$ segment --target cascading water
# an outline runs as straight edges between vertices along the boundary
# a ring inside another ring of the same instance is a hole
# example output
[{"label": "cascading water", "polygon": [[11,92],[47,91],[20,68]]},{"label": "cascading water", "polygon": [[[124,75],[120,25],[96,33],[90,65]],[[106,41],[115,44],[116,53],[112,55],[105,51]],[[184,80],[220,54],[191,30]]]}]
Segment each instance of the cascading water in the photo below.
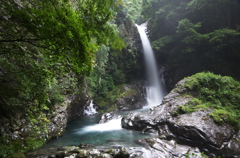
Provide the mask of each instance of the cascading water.
[{"label": "cascading water", "polygon": [[[68,124],[65,134],[61,137],[57,139],[53,140],[47,144],[40,150],[39,149],[39,154],[44,153],[49,149],[53,147],[71,146],[73,145],[77,146],[80,143],[109,146],[110,147],[119,146],[132,147],[136,147],[140,146],[136,140],[153,137],[150,135],[144,134],[138,131],[126,130],[121,127],[121,118],[117,118],[101,124],[97,124],[100,118],[99,115],[92,115],[97,113],[92,101],[91,102],[84,111],[84,115],[88,116],[82,116]],[[148,106],[145,106],[144,111],[150,107],[160,104],[165,94],[164,87],[159,78],[153,51],[145,31],[146,26],[137,26],[137,27],[142,40],[147,72],[147,80],[148,84],[147,91]],[[149,158],[151,154],[146,148],[144,152],[144,158]]]},{"label": "cascading water", "polygon": [[92,100],[91,101],[89,105],[90,106],[87,106],[83,113],[85,115],[93,115],[98,113],[95,108]]},{"label": "cascading water", "polygon": [[140,26],[136,24],[137,28],[141,38],[143,48],[145,63],[146,67],[147,81],[147,96],[148,106],[153,106],[158,105],[161,103],[164,96],[166,92],[165,93],[165,88],[163,82],[162,84],[162,80],[160,80],[156,62],[153,50],[152,49],[151,45],[146,33],[146,23],[145,23],[141,25]]},{"label": "cascading water", "polygon": [[121,118],[117,118],[119,119],[114,119],[109,121],[105,123],[101,123],[97,124],[84,127],[79,134],[81,134],[93,132],[100,132],[109,131],[120,130],[122,129],[121,122]]}]

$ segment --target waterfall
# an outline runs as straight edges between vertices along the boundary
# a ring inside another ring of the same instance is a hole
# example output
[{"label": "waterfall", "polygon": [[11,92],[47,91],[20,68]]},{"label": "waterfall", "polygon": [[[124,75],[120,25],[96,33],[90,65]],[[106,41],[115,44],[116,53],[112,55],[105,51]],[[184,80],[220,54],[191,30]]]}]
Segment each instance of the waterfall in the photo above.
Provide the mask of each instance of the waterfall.
[{"label": "waterfall", "polygon": [[95,109],[92,99],[89,105],[90,106],[85,107],[87,108],[85,109],[83,114],[86,115],[92,115],[97,114],[96,107]]},{"label": "waterfall", "polygon": [[145,23],[141,25],[140,26],[136,24],[136,26],[140,35],[142,43],[144,55],[145,63],[146,67],[147,83],[147,96],[148,106],[152,106],[159,105],[162,101],[163,98],[165,94],[165,88],[163,82],[162,84],[162,79],[159,78],[159,73],[157,69],[157,66],[153,50],[152,49],[151,45],[146,33],[146,23]]}]

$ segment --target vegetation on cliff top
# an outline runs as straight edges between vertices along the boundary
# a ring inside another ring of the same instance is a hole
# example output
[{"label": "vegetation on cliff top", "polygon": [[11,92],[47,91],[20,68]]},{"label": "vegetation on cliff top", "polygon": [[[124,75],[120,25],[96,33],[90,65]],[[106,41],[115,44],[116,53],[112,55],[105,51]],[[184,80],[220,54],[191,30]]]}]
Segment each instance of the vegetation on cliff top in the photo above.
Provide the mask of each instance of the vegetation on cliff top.
[{"label": "vegetation on cliff top", "polygon": [[27,106],[28,102],[23,106],[18,102],[27,101],[33,101],[38,102],[39,106],[46,104],[49,108],[57,102],[62,102],[61,94],[66,94],[68,90],[74,90],[74,86],[79,86],[83,79],[93,68],[95,56],[94,54],[98,49],[101,44],[111,45],[114,48],[119,49],[124,46],[123,41],[119,38],[118,33],[111,21],[115,15],[117,2],[113,0],[93,1],[84,0],[82,1],[74,0],[76,1],[64,0],[65,1],[52,0],[48,1],[26,0],[20,1],[0,1],[0,11],[1,19],[0,26],[1,31],[0,36],[0,82],[3,87],[0,91],[0,99],[1,115],[5,115],[16,108]]},{"label": "vegetation on cliff top", "polygon": [[231,77],[218,75],[208,72],[207,73],[203,72],[204,73],[198,73],[190,77],[185,78],[185,83],[177,88],[177,92],[179,90],[185,89],[186,93],[183,95],[187,95],[193,99],[186,104],[178,107],[175,112],[175,114],[184,113],[190,113],[198,110],[199,109],[211,109],[214,111],[210,113],[210,115],[216,123],[220,124],[227,123],[233,126],[237,131],[240,127],[240,114],[239,116],[240,110],[240,83]]},{"label": "vegetation on cliff top", "polygon": [[135,80],[144,79],[143,66],[144,66],[143,61],[141,50],[141,42],[134,22],[138,19],[141,19],[141,14],[142,0],[122,0],[122,4],[119,9],[114,20],[115,25],[116,24],[120,34],[126,45],[121,52],[112,50],[109,46],[105,45],[101,46],[96,53],[96,57],[94,69],[90,74],[87,79],[88,86],[94,100],[94,103],[102,110],[109,110],[114,109],[111,99],[108,98],[113,98],[116,96],[111,93],[121,85],[134,82]]},{"label": "vegetation on cliff top", "polygon": [[144,6],[143,15],[149,19],[148,28],[151,41],[156,54],[157,60],[161,62],[166,68],[167,73],[165,75],[167,86],[171,89],[181,79],[187,76],[190,76],[198,72],[209,71],[226,76],[231,76],[240,80],[239,70],[240,64],[240,18],[239,19],[240,11],[240,0],[213,0],[209,1],[203,0],[151,0],[148,4]]},{"label": "vegetation on cliff top", "polygon": [[[22,136],[23,140],[6,135],[15,133],[15,129],[6,129],[5,133],[0,134],[1,149],[0,153],[0,157],[7,157],[12,153],[18,151],[24,152],[39,147],[45,142],[44,134],[48,133],[46,126],[49,122],[47,115],[51,113],[55,104],[61,104],[66,96],[78,93],[83,93],[84,79],[92,70],[94,66],[95,54],[101,45],[105,45],[117,52],[125,46],[113,21],[120,1],[112,0],[91,1],[87,0],[24,0],[18,1],[11,0],[7,1],[0,1],[0,83],[1,87],[0,92],[0,123],[4,124],[4,119],[8,119],[13,124],[16,119],[25,119],[27,125],[32,127],[27,136]],[[20,114],[19,118],[13,117]]]}]

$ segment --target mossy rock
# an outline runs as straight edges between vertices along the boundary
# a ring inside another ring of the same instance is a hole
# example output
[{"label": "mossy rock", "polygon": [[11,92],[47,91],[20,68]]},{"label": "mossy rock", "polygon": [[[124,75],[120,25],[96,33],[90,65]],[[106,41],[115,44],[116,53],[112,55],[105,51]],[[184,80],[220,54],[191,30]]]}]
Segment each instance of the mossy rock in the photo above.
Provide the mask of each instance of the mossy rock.
[{"label": "mossy rock", "polygon": [[232,125],[237,131],[240,127],[240,114],[239,116],[240,110],[240,83],[232,78],[233,77],[223,76],[218,75],[208,72],[201,72],[203,73],[198,73],[190,77],[183,79],[184,82],[175,88],[177,92],[181,93],[182,96],[187,95],[194,98],[186,104],[178,107],[175,111],[174,115],[178,114],[186,113],[190,113],[202,108],[203,109],[211,109],[213,112],[209,114],[214,120],[217,124],[221,124],[226,123]]},{"label": "mossy rock", "polygon": [[64,158],[66,154],[65,153],[64,151],[61,151],[56,154],[56,158]]},{"label": "mossy rock", "polygon": [[14,153],[14,154],[9,157],[11,158],[26,158],[24,154],[20,152],[16,152],[18,153]]}]

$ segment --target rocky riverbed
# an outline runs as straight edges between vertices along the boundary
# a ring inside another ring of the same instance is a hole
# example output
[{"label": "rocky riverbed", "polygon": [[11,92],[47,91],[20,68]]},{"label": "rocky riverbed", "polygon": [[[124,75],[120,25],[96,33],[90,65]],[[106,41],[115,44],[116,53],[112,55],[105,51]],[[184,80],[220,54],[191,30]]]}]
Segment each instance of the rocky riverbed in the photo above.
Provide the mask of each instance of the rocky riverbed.
[{"label": "rocky riverbed", "polygon": [[214,109],[208,108],[199,108],[199,109],[189,113],[180,112],[176,114],[178,107],[188,104],[193,98],[188,95],[184,95],[187,89],[182,86],[188,79],[182,79],[175,87],[163,100],[162,104],[152,108],[150,110],[146,111],[131,112],[123,116],[115,115],[112,113],[103,114],[99,122],[104,123],[114,119],[122,117],[121,124],[123,128],[131,130],[137,130],[145,133],[152,134],[152,138],[142,139],[144,140],[137,140],[141,147],[133,147],[115,146],[108,148],[99,146],[83,145],[76,147],[66,147],[55,150],[51,156],[41,157],[42,158],[69,158],[92,157],[116,158],[120,157],[135,158],[162,158],[171,157],[175,158],[188,157],[231,157],[236,158],[240,157],[240,131],[229,124],[225,123],[221,124],[218,123],[210,116]]},{"label": "rocky riverbed", "polygon": [[[240,132],[235,130],[231,125],[225,124],[220,125],[215,122],[209,115],[212,111],[211,109],[199,109],[193,113],[175,115],[175,112],[178,106],[184,105],[194,98],[184,95],[186,89],[178,89],[187,81],[182,79],[176,86],[164,99],[162,104],[149,110],[145,112],[134,112],[130,113],[122,118],[122,127],[133,130],[140,130],[145,133],[154,133],[159,135],[159,138],[154,138],[146,141],[150,146],[150,148],[161,151],[170,143],[162,143],[165,142],[169,142],[173,141],[177,144],[184,144],[193,147],[199,148],[200,151],[211,157],[221,156],[224,157],[240,157]],[[176,151],[177,147],[174,148]],[[161,153],[159,156],[161,157]]]}]

